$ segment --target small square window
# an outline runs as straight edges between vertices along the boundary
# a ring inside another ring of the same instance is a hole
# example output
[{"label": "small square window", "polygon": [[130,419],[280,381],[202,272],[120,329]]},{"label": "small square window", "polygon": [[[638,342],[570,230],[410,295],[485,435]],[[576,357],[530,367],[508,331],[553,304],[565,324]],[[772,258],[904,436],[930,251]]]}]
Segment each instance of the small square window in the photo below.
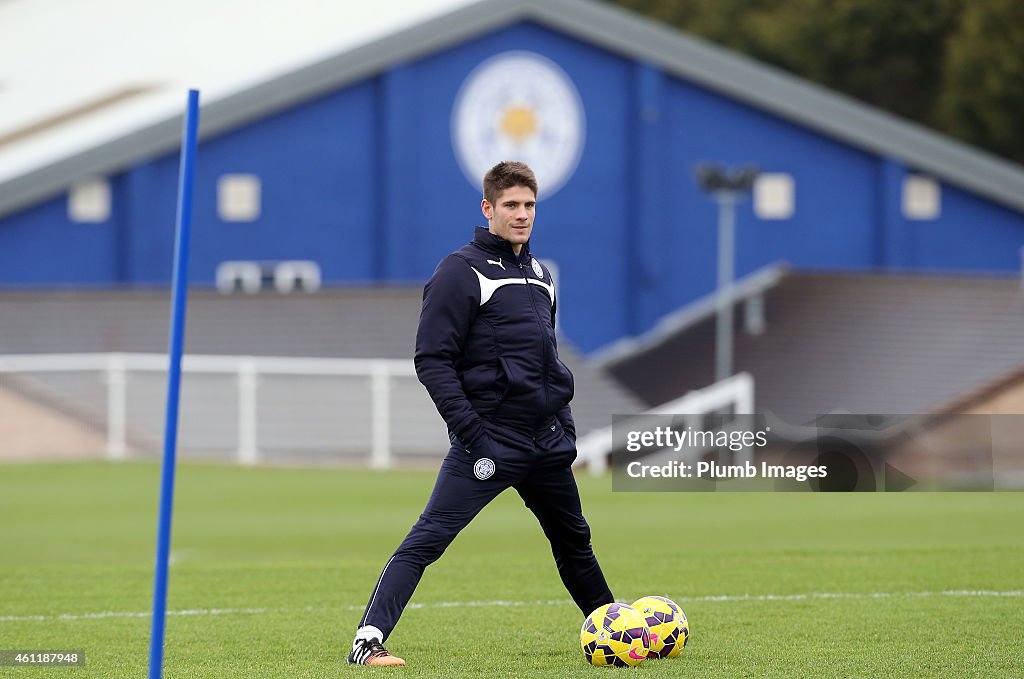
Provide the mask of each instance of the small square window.
[{"label": "small square window", "polygon": [[261,182],[258,176],[250,174],[227,174],[221,176],[218,182],[218,215],[222,220],[232,222],[251,222],[259,218],[261,211]]},{"label": "small square window", "polygon": [[779,220],[788,219],[793,216],[795,207],[795,187],[793,177],[786,173],[763,173],[756,178],[754,186],[754,211],[758,218],[768,220]]},{"label": "small square window", "polygon": [[935,220],[941,215],[941,188],[938,182],[930,177],[919,175],[909,175],[904,178],[902,189],[902,211],[905,218],[915,220]]},{"label": "small square window", "polygon": [[101,223],[107,221],[111,215],[111,205],[112,201],[110,184],[105,178],[91,178],[77,183],[69,190],[67,208],[70,221],[81,223]]}]

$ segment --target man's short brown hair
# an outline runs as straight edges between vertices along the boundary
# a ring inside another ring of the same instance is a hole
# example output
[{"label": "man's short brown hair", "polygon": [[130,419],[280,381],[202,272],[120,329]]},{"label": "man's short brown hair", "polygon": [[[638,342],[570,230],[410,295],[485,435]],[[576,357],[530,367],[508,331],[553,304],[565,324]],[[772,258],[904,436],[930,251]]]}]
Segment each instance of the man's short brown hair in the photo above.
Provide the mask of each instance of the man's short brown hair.
[{"label": "man's short brown hair", "polygon": [[508,188],[519,186],[527,187],[533,191],[535,198],[537,194],[537,182],[533,171],[525,163],[517,161],[502,161],[490,169],[483,178],[483,198],[493,205],[500,194]]}]

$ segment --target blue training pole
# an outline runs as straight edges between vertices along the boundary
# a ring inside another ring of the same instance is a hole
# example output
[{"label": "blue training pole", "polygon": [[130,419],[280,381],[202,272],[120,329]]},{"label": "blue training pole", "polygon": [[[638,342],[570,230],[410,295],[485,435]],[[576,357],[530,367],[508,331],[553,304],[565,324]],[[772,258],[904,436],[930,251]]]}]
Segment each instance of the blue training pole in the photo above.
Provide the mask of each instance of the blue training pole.
[{"label": "blue training pole", "polygon": [[199,109],[199,91],[190,89],[185,117],[180,162],[170,324],[168,383],[165,422],[165,433],[162,463],[150,654],[149,679],[161,679],[162,673],[165,628],[169,553],[176,459],[176,448],[182,354],[187,294],[187,281],[193,190]]}]

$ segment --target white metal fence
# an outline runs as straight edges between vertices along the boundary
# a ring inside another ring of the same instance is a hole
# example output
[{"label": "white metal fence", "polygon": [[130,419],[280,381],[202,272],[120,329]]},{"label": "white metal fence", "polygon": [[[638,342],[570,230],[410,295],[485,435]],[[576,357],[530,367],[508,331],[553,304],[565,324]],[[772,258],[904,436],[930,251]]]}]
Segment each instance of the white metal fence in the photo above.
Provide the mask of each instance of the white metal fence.
[{"label": "white metal fence", "polygon": [[[397,459],[438,459],[447,451],[445,426],[415,375],[411,360],[184,355],[178,449],[185,456],[253,464],[261,462],[365,462],[375,467],[388,467]],[[167,359],[163,354],[96,353],[73,354],[0,355],[0,459],[104,456],[113,460],[158,456],[163,444]],[[711,413],[726,407],[736,414],[753,413],[753,379],[744,372],[645,413]],[[577,465],[586,465],[592,473],[604,473],[613,444],[611,426],[580,436]]]},{"label": "white metal fence", "polygon": [[[374,467],[387,467],[397,457],[442,456],[446,439],[444,425],[416,377],[410,360],[305,358],[187,355],[183,358],[179,450],[190,457],[229,458],[248,464],[264,461],[366,460]],[[104,454],[110,460],[157,455],[162,448],[166,391],[167,356],[160,354],[93,354],[0,355],[0,459]]]}]

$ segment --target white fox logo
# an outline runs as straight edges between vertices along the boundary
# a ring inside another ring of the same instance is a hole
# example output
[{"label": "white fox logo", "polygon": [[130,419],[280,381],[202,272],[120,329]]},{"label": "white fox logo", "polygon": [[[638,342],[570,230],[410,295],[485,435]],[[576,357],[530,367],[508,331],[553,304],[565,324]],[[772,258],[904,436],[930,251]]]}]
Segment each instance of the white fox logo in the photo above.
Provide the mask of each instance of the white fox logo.
[{"label": "white fox logo", "polygon": [[487,263],[499,266],[504,271],[505,269],[502,260],[491,260],[490,259],[486,260]]}]

